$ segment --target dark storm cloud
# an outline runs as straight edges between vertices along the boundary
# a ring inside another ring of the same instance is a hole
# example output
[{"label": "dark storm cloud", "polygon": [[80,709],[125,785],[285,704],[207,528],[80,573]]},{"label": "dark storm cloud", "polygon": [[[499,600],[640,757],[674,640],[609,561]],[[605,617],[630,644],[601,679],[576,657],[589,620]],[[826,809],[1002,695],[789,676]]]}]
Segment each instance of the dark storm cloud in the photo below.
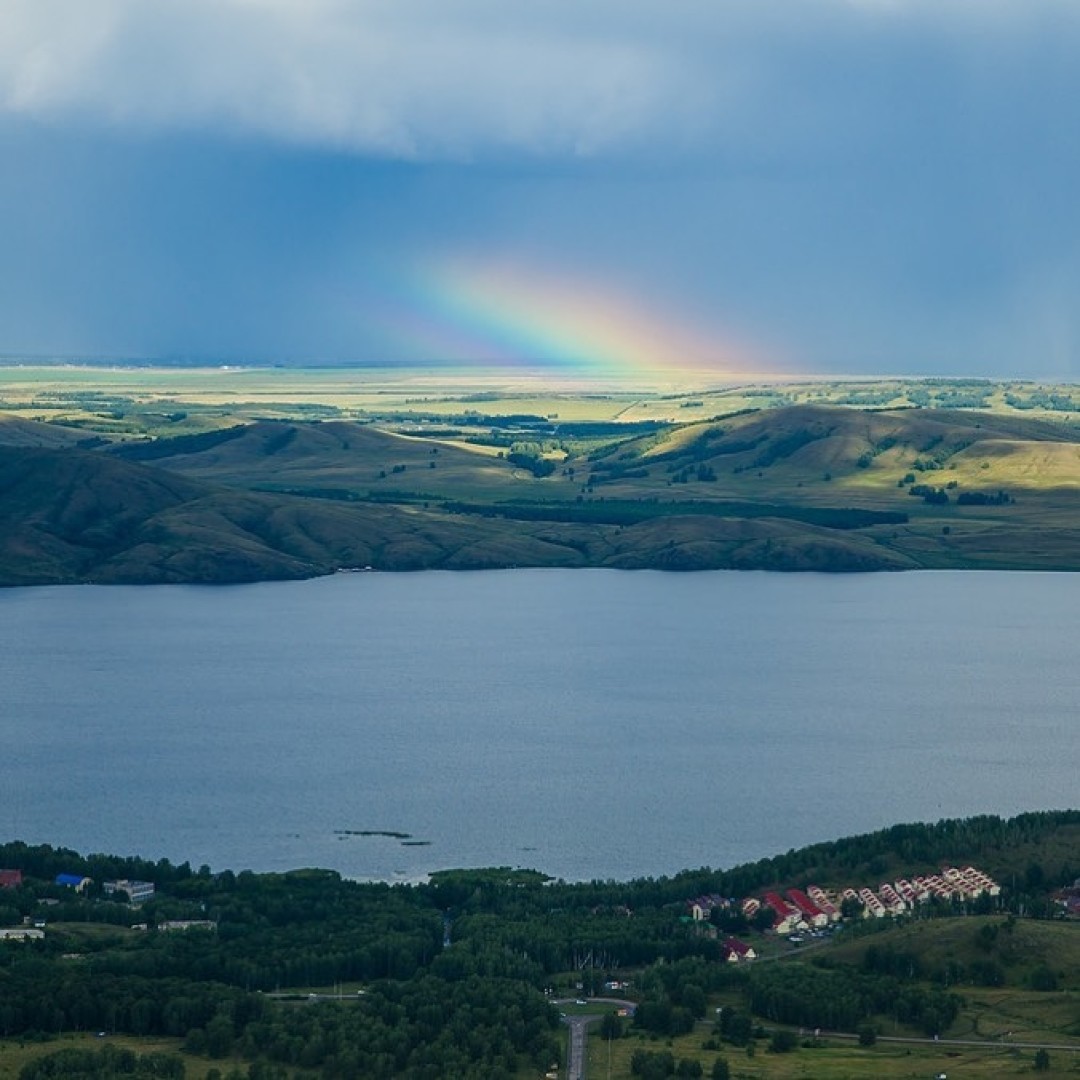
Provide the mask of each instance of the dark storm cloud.
[{"label": "dark storm cloud", "polygon": [[1072,194],[1080,185],[1080,141],[1074,101],[1080,100],[1080,9],[1053,0],[905,2],[569,3],[283,0],[98,0],[15,0],[0,11],[0,225],[8,242],[0,256],[0,350],[394,359],[395,343],[377,328],[388,279],[416,262],[447,254],[512,258],[557,274],[562,266],[738,329],[815,370],[1075,375],[1080,344],[1080,222]]}]

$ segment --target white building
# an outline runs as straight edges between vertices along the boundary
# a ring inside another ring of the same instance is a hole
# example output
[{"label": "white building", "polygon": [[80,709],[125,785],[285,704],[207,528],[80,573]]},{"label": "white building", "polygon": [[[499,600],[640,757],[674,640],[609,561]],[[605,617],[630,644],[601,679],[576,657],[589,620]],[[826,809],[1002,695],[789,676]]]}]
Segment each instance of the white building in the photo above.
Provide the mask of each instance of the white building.
[{"label": "white building", "polygon": [[106,895],[114,895],[118,892],[126,893],[131,904],[136,905],[153,898],[155,891],[155,885],[150,882],[122,879],[103,883],[103,890]]}]

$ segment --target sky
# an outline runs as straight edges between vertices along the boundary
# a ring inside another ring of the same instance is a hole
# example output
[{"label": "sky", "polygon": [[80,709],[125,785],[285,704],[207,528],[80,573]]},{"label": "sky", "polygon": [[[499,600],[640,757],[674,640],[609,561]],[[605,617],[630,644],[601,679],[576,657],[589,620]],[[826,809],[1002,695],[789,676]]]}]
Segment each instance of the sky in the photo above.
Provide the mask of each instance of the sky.
[{"label": "sky", "polygon": [[1074,381],[1080,372],[1080,4],[1071,0],[268,0],[5,0],[0,7],[0,355],[187,359],[218,363],[474,362],[569,371],[969,376]]}]

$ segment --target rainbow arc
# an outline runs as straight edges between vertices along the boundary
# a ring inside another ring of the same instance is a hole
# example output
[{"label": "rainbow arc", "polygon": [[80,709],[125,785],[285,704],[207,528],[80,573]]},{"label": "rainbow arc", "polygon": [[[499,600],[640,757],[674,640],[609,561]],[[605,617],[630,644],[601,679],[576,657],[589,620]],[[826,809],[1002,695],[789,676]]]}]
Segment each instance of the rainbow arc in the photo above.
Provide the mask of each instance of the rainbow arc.
[{"label": "rainbow arc", "polygon": [[395,298],[392,316],[386,320],[388,335],[413,354],[441,360],[455,360],[514,367],[525,371],[597,379],[676,380],[711,376],[717,379],[765,374],[768,366],[750,348],[694,328],[686,321],[660,315],[597,283],[541,275],[508,264],[478,266],[459,263],[438,266],[410,279]]}]

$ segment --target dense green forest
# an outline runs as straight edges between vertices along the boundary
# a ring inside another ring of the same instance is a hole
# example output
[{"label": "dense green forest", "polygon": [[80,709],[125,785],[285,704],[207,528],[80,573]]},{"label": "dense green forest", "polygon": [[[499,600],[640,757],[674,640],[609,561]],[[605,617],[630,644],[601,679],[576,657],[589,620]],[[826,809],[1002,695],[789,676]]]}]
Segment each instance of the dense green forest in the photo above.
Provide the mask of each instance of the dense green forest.
[{"label": "dense green forest", "polygon": [[[693,1029],[717,994],[733,1001],[714,1037],[733,1045],[745,1044],[762,1023],[855,1030],[883,1013],[927,1036],[946,1032],[958,1014],[957,980],[992,986],[1002,970],[986,947],[964,968],[873,944],[852,961],[825,950],[811,962],[741,965],[721,964],[719,936],[686,917],[687,899],[707,892],[741,898],[776,886],[876,883],[895,871],[929,871],[949,861],[975,861],[1004,884],[995,902],[927,904],[919,918],[940,920],[959,913],[1047,918],[1057,914],[1050,892],[1079,876],[1080,811],[910,824],[806,848],[728,870],[692,870],[670,878],[565,883],[536,872],[499,869],[439,872],[418,886],[357,883],[324,869],[260,875],[77,852],[16,842],[0,845],[0,867],[21,870],[21,885],[0,891],[0,927],[45,923],[41,940],[0,942],[0,1037],[34,1040],[74,1031],[174,1037],[194,1056],[247,1060],[259,1076],[286,1069],[334,1077],[515,1077],[521,1069],[544,1070],[562,1057],[559,1012],[552,995],[602,995],[605,982],[631,972],[636,1014],[608,1034],[634,1030],[670,1038]],[[157,889],[154,898],[136,907],[103,894],[102,883],[110,879],[150,880]],[[767,940],[736,911],[716,915],[722,930]],[[170,1075],[166,1061],[129,1061],[133,1075]],[[63,872],[93,879],[81,894],[54,881]],[[335,989],[310,999],[311,988]]]}]

